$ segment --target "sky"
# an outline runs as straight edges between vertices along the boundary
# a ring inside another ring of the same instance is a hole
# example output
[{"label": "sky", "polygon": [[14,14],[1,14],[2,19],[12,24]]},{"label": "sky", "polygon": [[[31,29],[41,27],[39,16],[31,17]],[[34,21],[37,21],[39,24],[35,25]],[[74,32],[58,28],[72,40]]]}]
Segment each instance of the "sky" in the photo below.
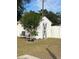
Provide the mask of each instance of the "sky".
[{"label": "sky", "polygon": [[[47,9],[49,11],[56,12],[54,13],[59,12],[61,11],[61,0],[45,0],[44,7],[44,9]],[[32,10],[33,11],[39,12],[37,11],[41,10],[42,6],[42,2],[41,1],[43,0],[32,0],[31,3],[25,5],[26,10],[28,11]]]}]

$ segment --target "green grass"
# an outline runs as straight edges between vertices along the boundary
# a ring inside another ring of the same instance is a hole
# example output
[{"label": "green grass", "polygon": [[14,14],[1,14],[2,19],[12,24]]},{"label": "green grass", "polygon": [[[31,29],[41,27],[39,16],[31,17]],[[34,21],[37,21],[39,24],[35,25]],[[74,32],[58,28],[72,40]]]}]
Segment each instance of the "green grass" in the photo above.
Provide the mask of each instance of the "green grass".
[{"label": "green grass", "polygon": [[45,49],[48,48],[51,52],[52,53],[58,58],[56,59],[60,59],[61,55],[61,39],[55,38],[51,38],[44,40],[36,40],[33,42],[29,42],[25,40],[27,39],[23,38],[17,38],[17,56],[19,56],[27,54],[32,55],[38,57],[42,59],[52,59],[52,57],[48,51]]}]

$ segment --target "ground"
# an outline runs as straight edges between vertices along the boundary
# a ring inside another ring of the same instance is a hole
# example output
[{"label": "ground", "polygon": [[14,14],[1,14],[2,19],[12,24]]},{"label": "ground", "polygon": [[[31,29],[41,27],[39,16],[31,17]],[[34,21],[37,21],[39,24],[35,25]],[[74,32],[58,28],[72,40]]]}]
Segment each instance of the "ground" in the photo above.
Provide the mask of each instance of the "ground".
[{"label": "ground", "polygon": [[44,40],[46,39],[42,40],[36,40],[33,42],[29,42],[24,38],[17,38],[17,56],[26,55],[27,54],[28,55],[32,55],[40,58],[41,59],[61,59],[61,39],[55,38],[51,38]]}]

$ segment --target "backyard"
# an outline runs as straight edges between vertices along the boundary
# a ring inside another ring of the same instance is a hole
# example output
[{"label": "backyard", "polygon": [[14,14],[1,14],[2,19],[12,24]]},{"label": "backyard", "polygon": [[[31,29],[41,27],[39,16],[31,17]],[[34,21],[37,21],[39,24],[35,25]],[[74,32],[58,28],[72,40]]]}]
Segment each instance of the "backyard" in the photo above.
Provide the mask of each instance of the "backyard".
[{"label": "backyard", "polygon": [[61,59],[61,39],[55,38],[50,38],[42,40],[36,40],[33,42],[29,42],[24,38],[17,38],[17,56],[26,55],[30,55],[35,56],[41,59]]}]

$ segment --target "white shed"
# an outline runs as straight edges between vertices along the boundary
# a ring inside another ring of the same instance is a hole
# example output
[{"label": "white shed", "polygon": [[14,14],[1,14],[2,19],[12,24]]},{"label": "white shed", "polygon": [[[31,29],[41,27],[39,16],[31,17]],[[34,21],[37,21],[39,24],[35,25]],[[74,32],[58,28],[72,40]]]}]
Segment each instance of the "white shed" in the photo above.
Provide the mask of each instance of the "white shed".
[{"label": "white shed", "polygon": [[48,18],[44,16],[42,19],[42,21],[40,22],[38,27],[37,28],[38,36],[36,36],[37,39],[42,38],[40,39],[51,37],[51,26],[52,22],[51,21],[50,22]]},{"label": "white shed", "polygon": [[18,22],[17,25],[17,37],[23,37],[27,36],[27,38],[29,33],[25,30],[20,22]]},{"label": "white shed", "polygon": [[17,35],[18,37],[22,37],[22,35],[23,37],[22,32],[26,30],[23,29],[23,27],[19,21],[17,24]]}]

